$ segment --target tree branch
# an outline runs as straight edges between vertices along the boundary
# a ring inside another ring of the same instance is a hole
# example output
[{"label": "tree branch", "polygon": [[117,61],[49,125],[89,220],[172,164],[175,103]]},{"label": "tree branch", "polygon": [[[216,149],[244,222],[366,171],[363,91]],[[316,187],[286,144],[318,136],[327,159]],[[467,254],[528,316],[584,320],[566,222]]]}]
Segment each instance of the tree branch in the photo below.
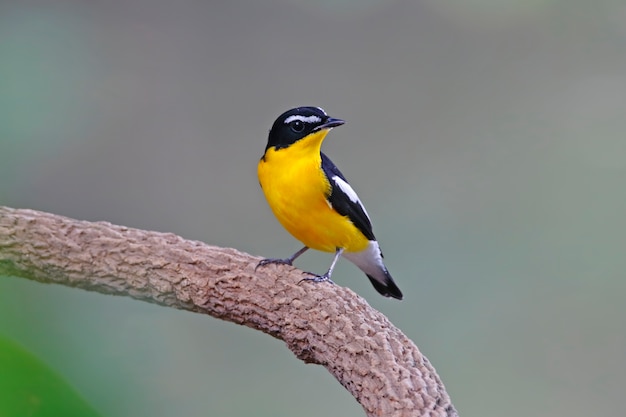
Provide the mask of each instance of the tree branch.
[{"label": "tree branch", "polygon": [[413,343],[383,315],[350,290],[336,285],[296,284],[303,278],[300,270],[286,266],[268,266],[255,271],[255,267],[260,259],[233,249],[210,246],[200,242],[186,240],[173,234],[146,231],[100,222],[86,222],[32,210],[0,207],[0,275],[11,275],[47,283],[55,283],[101,293],[126,296],[170,307],[202,313],[256,329],[284,341],[292,352],[304,362],[323,365],[356,399],[370,416],[458,416],[436,371]]}]

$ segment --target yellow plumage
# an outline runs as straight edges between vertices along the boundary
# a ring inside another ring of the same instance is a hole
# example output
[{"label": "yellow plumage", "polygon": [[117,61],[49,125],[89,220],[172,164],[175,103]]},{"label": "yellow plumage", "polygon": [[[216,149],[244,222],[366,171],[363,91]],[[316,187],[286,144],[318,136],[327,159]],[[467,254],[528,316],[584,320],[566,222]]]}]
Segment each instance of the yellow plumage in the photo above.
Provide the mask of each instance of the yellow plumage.
[{"label": "yellow plumage", "polygon": [[334,252],[340,247],[349,252],[357,252],[367,248],[368,240],[348,218],[337,213],[330,205],[327,199],[331,186],[322,169],[320,151],[322,143],[328,131],[323,130],[310,135],[286,148],[269,148],[258,164],[258,177],[266,198],[274,214],[284,228],[307,247],[321,251]]}]

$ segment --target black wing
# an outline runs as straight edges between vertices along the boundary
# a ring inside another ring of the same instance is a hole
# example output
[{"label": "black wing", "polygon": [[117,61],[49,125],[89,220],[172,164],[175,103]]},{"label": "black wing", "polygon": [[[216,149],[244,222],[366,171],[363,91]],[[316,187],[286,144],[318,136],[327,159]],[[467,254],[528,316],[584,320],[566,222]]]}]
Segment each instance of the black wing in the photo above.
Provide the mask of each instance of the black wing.
[{"label": "black wing", "polygon": [[[348,217],[351,222],[359,229],[368,240],[376,240],[373,233],[370,219],[364,207],[356,194],[343,175],[330,159],[323,153],[321,153],[322,164],[322,168],[331,186],[331,193],[327,198],[333,208],[340,214]],[[339,177],[338,181],[335,177]]]}]

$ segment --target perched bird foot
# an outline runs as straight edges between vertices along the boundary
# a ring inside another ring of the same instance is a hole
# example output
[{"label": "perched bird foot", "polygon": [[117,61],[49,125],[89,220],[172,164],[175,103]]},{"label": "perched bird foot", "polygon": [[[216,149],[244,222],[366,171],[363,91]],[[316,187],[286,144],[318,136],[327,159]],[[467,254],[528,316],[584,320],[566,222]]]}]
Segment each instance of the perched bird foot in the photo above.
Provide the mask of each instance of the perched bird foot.
[{"label": "perched bird foot", "polygon": [[335,284],[334,283],[330,278],[328,273],[323,275],[319,275],[314,273],[308,272],[304,272],[304,274],[310,275],[310,277],[304,278],[298,282],[298,285],[304,281],[309,281],[318,283],[323,282],[327,282],[331,284]]},{"label": "perched bird foot", "polygon": [[287,265],[292,266],[293,264],[293,259],[289,258],[282,259],[280,258],[268,258],[260,261],[255,268],[255,272],[259,267],[265,266],[270,264]]}]

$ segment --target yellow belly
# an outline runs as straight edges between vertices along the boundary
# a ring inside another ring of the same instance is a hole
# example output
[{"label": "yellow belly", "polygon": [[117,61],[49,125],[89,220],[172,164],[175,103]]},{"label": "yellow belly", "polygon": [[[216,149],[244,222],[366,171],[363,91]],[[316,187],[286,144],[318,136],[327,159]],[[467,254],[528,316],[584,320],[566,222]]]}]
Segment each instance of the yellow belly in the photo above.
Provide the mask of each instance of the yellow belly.
[{"label": "yellow belly", "polygon": [[365,249],[369,241],[352,223],[348,218],[337,213],[329,204],[326,199],[331,187],[320,167],[322,161],[317,150],[317,157],[309,157],[293,146],[279,150],[270,149],[258,164],[258,177],[266,198],[275,216],[287,231],[309,248],[332,253],[338,248],[356,252]]}]

